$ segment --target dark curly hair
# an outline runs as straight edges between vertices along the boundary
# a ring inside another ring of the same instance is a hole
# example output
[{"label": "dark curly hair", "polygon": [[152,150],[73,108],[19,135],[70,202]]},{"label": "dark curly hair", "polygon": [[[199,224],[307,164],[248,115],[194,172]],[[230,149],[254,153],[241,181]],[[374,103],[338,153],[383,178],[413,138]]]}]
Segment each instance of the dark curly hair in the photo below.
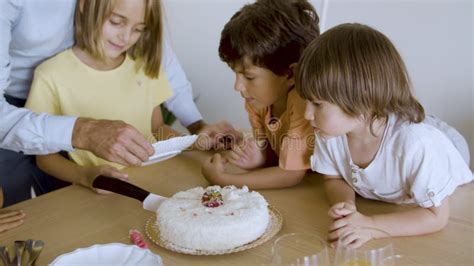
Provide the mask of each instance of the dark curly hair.
[{"label": "dark curly hair", "polygon": [[315,37],[319,36],[319,18],[313,6],[307,0],[257,0],[255,3],[246,5],[233,15],[222,31],[219,48],[219,55],[221,59],[228,64],[231,68],[245,57],[249,59],[254,65],[268,69],[280,76],[288,73],[290,64],[297,63],[304,49]]}]

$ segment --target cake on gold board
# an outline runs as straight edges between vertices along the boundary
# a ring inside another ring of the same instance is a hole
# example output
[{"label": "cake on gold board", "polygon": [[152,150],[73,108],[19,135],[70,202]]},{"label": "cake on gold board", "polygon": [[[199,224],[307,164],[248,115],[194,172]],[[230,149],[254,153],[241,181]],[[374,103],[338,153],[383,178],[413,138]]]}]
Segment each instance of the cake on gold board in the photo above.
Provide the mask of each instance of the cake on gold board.
[{"label": "cake on gold board", "polygon": [[147,223],[145,232],[150,239],[157,244],[171,250],[183,253],[199,255],[210,255],[230,253],[247,249],[261,244],[275,235],[281,229],[282,219],[279,212],[268,204],[264,197],[259,192],[251,191],[245,186],[241,188],[233,186],[222,187],[218,186],[211,186],[206,188],[198,187],[179,192],[162,202],[157,211],[156,217],[152,217]]}]

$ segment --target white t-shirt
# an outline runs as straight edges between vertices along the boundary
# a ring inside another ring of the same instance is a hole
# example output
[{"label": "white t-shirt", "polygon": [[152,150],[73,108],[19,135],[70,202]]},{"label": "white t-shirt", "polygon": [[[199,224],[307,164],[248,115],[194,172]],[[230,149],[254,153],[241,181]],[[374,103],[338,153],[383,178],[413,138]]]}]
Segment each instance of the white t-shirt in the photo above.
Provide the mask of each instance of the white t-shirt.
[{"label": "white t-shirt", "polygon": [[362,197],[394,203],[415,203],[424,208],[440,206],[443,199],[452,194],[457,186],[473,181],[473,174],[452,142],[438,129],[425,123],[410,123],[399,119],[394,115],[390,115],[384,133],[380,147],[373,161],[365,168],[361,168],[354,164],[351,158],[346,135],[326,139],[316,135],[315,151],[311,159],[312,170],[326,175],[339,175]]}]

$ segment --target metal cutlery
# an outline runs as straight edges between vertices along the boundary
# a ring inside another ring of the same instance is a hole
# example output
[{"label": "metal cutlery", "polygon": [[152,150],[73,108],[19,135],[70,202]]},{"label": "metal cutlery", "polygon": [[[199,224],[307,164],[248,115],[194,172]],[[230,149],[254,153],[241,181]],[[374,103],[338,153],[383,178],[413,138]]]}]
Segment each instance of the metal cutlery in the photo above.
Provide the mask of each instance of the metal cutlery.
[{"label": "metal cutlery", "polygon": [[8,252],[8,248],[4,246],[0,246],[0,256],[2,260],[4,266],[20,266],[25,265],[30,266],[34,266],[44,246],[44,242],[40,240],[35,240],[29,239],[25,241],[15,241],[15,257],[12,262]]},{"label": "metal cutlery", "polygon": [[29,261],[31,257],[32,250],[33,244],[33,240],[31,239],[27,239],[25,242],[26,247],[25,247],[27,252],[24,253],[26,253],[25,257],[27,258],[25,258],[26,264],[24,265],[30,265],[29,262]]},{"label": "metal cutlery", "polygon": [[29,252],[29,258],[27,264],[29,266],[34,266],[36,262],[36,261],[40,254],[44,246],[44,242],[40,240],[36,240],[28,242],[28,239],[27,241],[27,249]]},{"label": "metal cutlery", "polygon": [[24,241],[15,241],[15,255],[16,255],[12,263],[10,264],[13,266],[21,266],[23,262],[23,256],[26,245],[26,242]]},{"label": "metal cutlery", "polygon": [[10,258],[8,252],[8,248],[4,246],[0,246],[0,255],[2,259],[4,266],[9,266],[10,264]]}]

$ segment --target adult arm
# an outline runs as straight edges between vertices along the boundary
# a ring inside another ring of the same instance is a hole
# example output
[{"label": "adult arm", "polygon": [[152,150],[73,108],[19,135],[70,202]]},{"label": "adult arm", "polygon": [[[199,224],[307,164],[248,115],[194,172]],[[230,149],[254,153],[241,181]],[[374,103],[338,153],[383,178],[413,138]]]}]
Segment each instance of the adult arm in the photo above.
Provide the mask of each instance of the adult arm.
[{"label": "adult arm", "polygon": [[64,150],[69,151],[73,149],[71,142],[72,133],[76,118],[72,117],[57,117],[44,114],[37,114],[23,108],[18,108],[7,103],[3,96],[10,83],[11,65],[9,50],[11,39],[11,32],[14,25],[15,21],[19,15],[20,9],[16,4],[10,1],[0,1],[0,41],[0,147],[16,151],[22,151],[28,154],[42,154]]},{"label": "adult arm", "polygon": [[171,87],[174,93],[170,99],[166,101],[165,106],[175,115],[182,125],[188,128],[193,133],[197,133],[205,124],[201,115],[194,101],[191,83],[188,80],[176,56],[169,44],[167,38],[164,38],[163,59],[163,67],[167,75]]},{"label": "adult arm", "polygon": [[103,120],[99,120],[84,118],[79,118],[75,124],[71,140],[74,147],[90,151],[97,156],[101,158],[127,166],[131,165],[140,166],[142,162],[148,161],[149,156],[154,154],[154,149],[142,134],[134,127],[122,121]]},{"label": "adult arm", "polygon": [[0,148],[23,152],[27,154],[45,154],[57,152],[62,150],[71,151],[74,147],[87,150],[104,159],[126,165],[140,165],[142,161],[146,161],[154,151],[152,147],[146,140],[135,128],[121,121],[98,120],[61,116],[54,116],[43,113],[37,114],[25,108],[17,108],[8,104],[2,96],[0,102]]}]

